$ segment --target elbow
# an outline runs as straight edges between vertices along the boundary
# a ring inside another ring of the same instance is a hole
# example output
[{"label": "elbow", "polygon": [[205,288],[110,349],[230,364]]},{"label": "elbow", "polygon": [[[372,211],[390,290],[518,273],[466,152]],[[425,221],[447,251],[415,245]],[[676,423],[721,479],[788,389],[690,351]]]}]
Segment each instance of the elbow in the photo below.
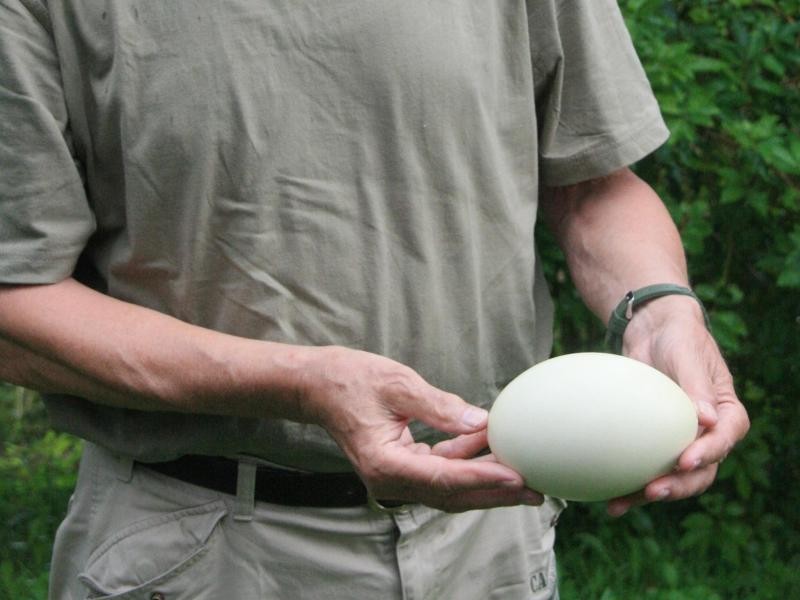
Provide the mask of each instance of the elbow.
[{"label": "elbow", "polygon": [[31,388],[38,388],[32,375],[30,362],[26,356],[26,351],[4,337],[0,333],[0,381],[14,385]]}]

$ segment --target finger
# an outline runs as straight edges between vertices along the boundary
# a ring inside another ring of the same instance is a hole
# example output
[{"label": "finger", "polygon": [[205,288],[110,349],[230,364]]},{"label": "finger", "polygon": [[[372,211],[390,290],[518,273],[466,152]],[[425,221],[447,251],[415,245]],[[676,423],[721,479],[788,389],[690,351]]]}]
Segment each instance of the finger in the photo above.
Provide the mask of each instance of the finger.
[{"label": "finger", "polygon": [[707,430],[684,451],[678,461],[679,468],[684,471],[688,471],[720,462],[728,455],[738,441],[742,439],[749,428],[749,420],[745,408],[738,402],[726,402],[719,404],[719,419],[717,425]]},{"label": "finger", "polygon": [[404,427],[400,435],[399,442],[404,445],[410,445],[415,443],[412,433],[408,427]]},{"label": "finger", "polygon": [[389,406],[394,407],[394,411],[404,418],[416,419],[440,431],[457,434],[472,433],[485,428],[488,421],[488,413],[485,409],[471,405],[458,396],[444,391],[432,386],[414,372],[409,369],[404,371],[404,376],[395,378],[385,386],[383,398]]},{"label": "finger", "polygon": [[493,453],[489,453],[487,454],[482,454],[473,458],[472,460],[475,461],[490,461],[499,462],[496,457]]},{"label": "finger", "polygon": [[509,490],[522,490],[523,484],[521,476],[512,470],[495,462],[445,458],[441,456],[414,454],[404,449],[385,454],[382,460],[374,460],[361,475],[373,496],[390,500],[417,501],[433,497],[444,497],[474,490],[488,490],[494,488],[503,488]]},{"label": "finger", "polygon": [[647,503],[647,500],[644,495],[644,491],[642,491],[622,497],[609,500],[607,507],[607,514],[613,517],[620,517],[627,513],[632,507],[641,505]]},{"label": "finger", "polygon": [[[697,410],[698,422],[701,428],[713,427],[718,419],[716,407],[717,401],[713,378],[715,367],[709,368],[708,361],[699,346],[695,346],[695,351],[688,354],[681,354],[673,366],[675,379],[680,386],[693,401]],[[713,345],[713,341],[709,338],[708,343]]]},{"label": "finger", "polygon": [[431,387],[429,393],[418,398],[417,402],[409,403],[408,416],[421,421],[441,431],[457,434],[464,434],[476,432],[486,428],[488,421],[488,411],[482,408],[468,404],[458,396]]},{"label": "finger", "polygon": [[408,427],[405,427],[400,435],[399,442],[405,449],[416,454],[430,454],[432,450],[431,446],[425,443],[415,441]]},{"label": "finger", "polygon": [[716,475],[717,465],[711,465],[686,473],[675,473],[661,477],[649,483],[644,489],[628,495],[610,500],[607,507],[608,514],[615,517],[621,516],[634,507],[654,502],[678,500],[701,494],[712,484]]},{"label": "finger", "polygon": [[666,501],[679,500],[700,494],[707,490],[714,481],[718,467],[716,463],[687,472],[675,472],[650,483],[645,489],[645,496],[648,501]]},{"label": "finger", "polygon": [[472,434],[466,434],[440,442],[432,448],[432,453],[447,458],[471,458],[486,448],[488,444],[487,439],[487,433],[485,429]]}]

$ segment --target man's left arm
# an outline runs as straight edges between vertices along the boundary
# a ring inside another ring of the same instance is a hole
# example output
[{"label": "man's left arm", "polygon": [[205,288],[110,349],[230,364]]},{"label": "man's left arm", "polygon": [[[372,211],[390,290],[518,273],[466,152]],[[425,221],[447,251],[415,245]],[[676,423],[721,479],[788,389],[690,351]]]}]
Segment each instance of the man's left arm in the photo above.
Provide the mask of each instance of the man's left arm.
[{"label": "man's left arm", "polygon": [[[605,322],[613,309],[628,291],[653,284],[670,283],[688,287],[687,267],[680,236],[666,208],[652,189],[628,169],[623,169],[608,176],[568,186],[544,189],[540,205],[543,218],[555,235],[566,256],[572,279],[590,309]],[[749,420],[745,409],[736,396],[731,376],[715,342],[706,328],[699,305],[691,297],[671,295],[649,301],[638,308],[624,335],[622,353],[653,366],[675,379],[696,404],[702,434],[681,454],[676,471],[651,482],[643,491],[609,502],[609,514],[619,516],[635,505],[658,500],[675,500],[702,493],[714,481],[718,465],[749,429]]]}]

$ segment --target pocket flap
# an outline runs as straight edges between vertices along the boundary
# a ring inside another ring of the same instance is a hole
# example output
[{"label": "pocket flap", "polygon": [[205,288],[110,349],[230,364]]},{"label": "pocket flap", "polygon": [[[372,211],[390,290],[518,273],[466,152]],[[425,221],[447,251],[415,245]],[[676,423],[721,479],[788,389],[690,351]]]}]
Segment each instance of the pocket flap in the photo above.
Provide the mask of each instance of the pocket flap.
[{"label": "pocket flap", "polygon": [[86,570],[79,576],[80,580],[96,594],[105,595],[124,593],[143,585],[157,578],[162,579],[171,571],[177,571],[203,549],[217,524],[228,512],[224,502],[216,501],[204,505],[153,517],[134,523],[118,532],[98,547],[90,556]]}]

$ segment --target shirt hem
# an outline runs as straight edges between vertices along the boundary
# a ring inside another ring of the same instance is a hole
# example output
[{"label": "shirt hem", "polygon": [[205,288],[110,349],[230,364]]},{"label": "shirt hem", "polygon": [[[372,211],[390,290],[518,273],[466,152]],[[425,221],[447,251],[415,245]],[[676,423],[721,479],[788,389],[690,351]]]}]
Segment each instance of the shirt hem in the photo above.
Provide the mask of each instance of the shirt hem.
[{"label": "shirt hem", "polygon": [[617,170],[631,165],[648,155],[665,143],[669,137],[669,131],[662,120],[655,128],[651,122],[633,130],[625,136],[617,139],[611,144],[595,144],[574,155],[563,158],[543,160],[540,166],[543,184],[552,187],[570,185],[607,175]]}]

